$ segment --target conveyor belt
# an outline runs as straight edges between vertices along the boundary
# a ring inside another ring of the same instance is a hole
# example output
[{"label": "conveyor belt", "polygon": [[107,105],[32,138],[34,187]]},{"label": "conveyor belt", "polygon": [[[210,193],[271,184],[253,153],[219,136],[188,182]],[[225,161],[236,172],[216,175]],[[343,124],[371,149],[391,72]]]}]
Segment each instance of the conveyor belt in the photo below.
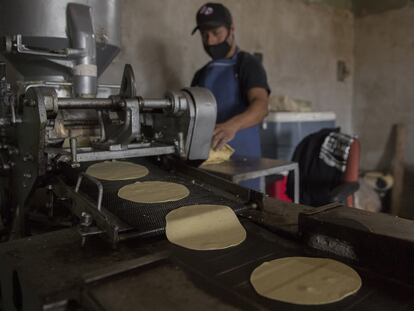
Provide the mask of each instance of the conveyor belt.
[{"label": "conveyor belt", "polygon": [[[160,276],[155,270],[152,279],[158,278],[161,285],[166,282],[165,275],[169,269],[179,269],[187,273],[191,280],[199,288],[239,309],[248,310],[323,310],[412,310],[414,307],[413,286],[395,281],[382,275],[382,271],[374,271],[355,266],[363,281],[363,286],[359,292],[337,303],[320,306],[303,306],[284,303],[264,298],[256,294],[249,281],[251,272],[263,262],[287,256],[325,256],[326,254],[310,249],[297,241],[284,239],[248,221],[242,221],[247,233],[247,240],[239,246],[224,250],[205,252],[192,251],[173,245],[169,246],[172,250],[169,262],[173,264],[172,268],[167,268]],[[150,175],[139,180],[159,180],[179,182],[187,186],[191,192],[191,196],[185,199],[167,204],[136,204],[117,198],[117,190],[124,185],[135,182],[135,180],[119,182],[102,182],[105,191],[103,206],[123,220],[135,226],[144,235],[163,233],[165,224],[164,217],[170,210],[183,205],[198,203],[226,204],[230,206],[237,212],[244,208],[243,201],[228,196],[225,192],[212,186],[178,173],[167,172],[147,160],[140,160],[136,162],[145,166],[150,170]],[[116,301],[116,305],[113,310],[126,310],[140,303],[140,297],[145,294],[146,285],[142,287],[144,292],[139,291],[140,278],[138,270],[131,279],[131,273],[120,276],[120,280],[115,287],[124,289],[118,293],[100,283],[104,287],[96,288],[97,292],[91,293],[95,299],[99,297],[111,297],[110,301]],[[88,195],[93,202],[96,198],[96,191],[93,185],[86,184],[82,191]],[[158,297],[164,293],[154,292],[154,297]],[[108,286],[113,289],[113,284],[109,281]],[[120,303],[121,299],[124,305],[122,309]],[[173,283],[169,287],[173,287],[177,284]],[[150,267],[144,271],[151,271]],[[114,293],[108,296],[108,292]]]},{"label": "conveyor belt", "polygon": [[[211,310],[220,311],[249,310],[330,311],[343,310],[408,311],[414,309],[414,288],[402,282],[398,282],[383,276],[381,270],[362,269],[348,262],[362,276],[363,284],[359,292],[339,302],[322,306],[302,306],[273,301],[257,295],[249,281],[250,273],[264,261],[289,256],[322,256],[327,255],[308,248],[297,241],[283,238],[247,221],[242,222],[247,232],[246,242],[230,249],[204,252],[189,250],[170,244],[162,238],[151,239],[145,242],[132,240],[121,243],[117,249],[112,249],[100,239],[95,240],[84,248],[80,248],[80,237],[76,229],[63,230],[5,243],[0,246],[0,258],[5,261],[1,266],[2,272],[1,277],[5,280],[11,277],[14,270],[22,280],[24,305],[35,306],[33,301],[52,302],[70,299],[83,304],[85,300],[78,298],[83,294],[92,297],[100,308],[94,309],[82,304],[87,310],[124,311],[135,310]],[[129,261],[166,251],[170,251],[170,256],[158,266],[152,262],[126,272],[103,278],[85,285],[85,275],[102,275],[100,271],[120,266],[127,267]],[[10,290],[3,292],[2,300],[14,301]]]},{"label": "conveyor belt", "polygon": [[239,245],[225,250],[209,251],[193,251],[174,245],[170,245],[171,254],[168,259],[159,261],[157,265],[150,264],[91,285],[88,289],[90,295],[109,311],[122,310],[132,310],[134,306],[139,305],[148,310],[232,310],[262,310],[328,311],[345,310],[407,311],[414,309],[413,287],[403,283],[394,281],[381,275],[381,271],[371,271],[361,268],[339,258],[333,258],[352,266],[360,275],[363,281],[361,289],[355,294],[335,303],[317,306],[308,306],[296,305],[272,300],[262,297],[256,293],[250,282],[250,275],[255,268],[264,262],[283,257],[298,256],[323,257],[327,255],[305,247],[299,243],[282,238],[248,221],[242,221],[247,233],[247,240]]},{"label": "conveyor belt", "polygon": [[[176,172],[168,172],[162,169],[148,160],[144,159],[138,159],[133,162],[142,165],[149,169],[149,174],[142,178],[125,181],[101,181],[104,191],[102,206],[124,222],[134,227],[140,236],[149,236],[161,234],[165,233],[165,216],[172,210],[182,206],[197,204],[216,204],[225,205],[230,207],[237,212],[245,209],[243,201],[234,196],[230,196],[220,189],[216,188],[212,185],[204,183],[189,176],[181,175]],[[119,189],[125,185],[134,183],[137,181],[164,181],[180,183],[186,186],[190,191],[190,195],[186,198],[174,202],[150,204],[140,203],[136,203],[119,198],[117,194]],[[97,189],[95,185],[85,180],[82,184],[80,191],[85,194],[95,203],[97,199]],[[78,174],[72,174],[72,180]],[[85,165],[81,170],[87,170]]]},{"label": "conveyor belt", "polygon": [[[238,246],[227,250],[207,252],[200,252],[188,250],[177,246],[173,246],[173,255],[183,269],[188,271],[195,276],[195,282],[200,286],[229,302],[241,305],[243,310],[297,310],[302,311],[365,310],[414,310],[413,287],[402,283],[393,281],[380,275],[381,271],[370,271],[354,266],[362,278],[362,288],[355,294],[350,296],[339,302],[320,306],[302,306],[272,300],[262,297],[256,293],[250,282],[250,276],[253,270],[263,262],[283,257],[298,256],[324,257],[325,254],[281,238],[248,221],[244,221],[243,225],[248,233],[246,241]],[[343,262],[341,258],[333,258]],[[344,262],[352,266],[352,262]]]}]

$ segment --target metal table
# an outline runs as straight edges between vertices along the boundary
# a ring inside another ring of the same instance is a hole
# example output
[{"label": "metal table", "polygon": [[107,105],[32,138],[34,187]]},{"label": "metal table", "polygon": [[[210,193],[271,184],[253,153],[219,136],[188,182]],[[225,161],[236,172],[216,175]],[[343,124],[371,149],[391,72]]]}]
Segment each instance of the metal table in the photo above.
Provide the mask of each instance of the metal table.
[{"label": "metal table", "polygon": [[265,176],[277,174],[288,171],[294,171],[294,202],[299,204],[299,168],[298,163],[289,161],[265,158],[247,158],[233,157],[231,160],[217,164],[211,164],[202,166],[203,169],[216,175],[236,183],[246,180],[257,178],[261,178],[263,181]]}]

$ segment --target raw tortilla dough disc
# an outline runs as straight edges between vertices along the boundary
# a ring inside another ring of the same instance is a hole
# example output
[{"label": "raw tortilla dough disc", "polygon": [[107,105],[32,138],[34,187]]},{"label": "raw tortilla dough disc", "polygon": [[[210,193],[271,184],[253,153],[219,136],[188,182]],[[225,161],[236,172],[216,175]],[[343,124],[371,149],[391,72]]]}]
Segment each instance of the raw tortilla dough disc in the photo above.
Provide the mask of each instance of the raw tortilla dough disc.
[{"label": "raw tortilla dough disc", "polygon": [[240,223],[236,215],[232,209],[226,206],[218,205],[192,205],[179,208],[172,211],[166,216],[166,235],[168,240],[173,243],[189,249],[198,250],[215,250],[228,248],[242,243],[246,237],[246,231]]},{"label": "raw tortilla dough disc", "polygon": [[304,305],[316,305],[332,303],[339,301],[350,295],[354,294],[360,289],[362,282],[360,277],[357,272],[350,267],[344,264],[334,260],[322,258],[288,257],[264,263],[255,269],[251,275],[250,281],[258,294],[268,298],[289,303]]},{"label": "raw tortilla dough disc", "polygon": [[126,180],[140,178],[147,176],[149,172],[147,168],[141,165],[135,164],[130,162],[118,161],[104,161],[106,162],[97,163],[89,166],[86,172],[89,175],[102,180],[114,181],[121,180]]},{"label": "raw tortilla dough disc", "polygon": [[230,145],[226,144],[227,145],[224,145],[222,149],[218,150],[211,149],[209,153],[209,155],[208,159],[204,162],[203,162],[202,166],[207,165],[215,164],[219,164],[223,162],[228,161],[234,153],[235,151]]},{"label": "raw tortilla dough disc", "polygon": [[119,190],[118,195],[121,198],[138,203],[161,203],[166,202],[177,201],[182,199],[186,197],[190,194],[188,188],[183,185],[177,183],[154,181],[148,181],[146,182],[138,182],[133,184],[127,185],[123,187]]}]

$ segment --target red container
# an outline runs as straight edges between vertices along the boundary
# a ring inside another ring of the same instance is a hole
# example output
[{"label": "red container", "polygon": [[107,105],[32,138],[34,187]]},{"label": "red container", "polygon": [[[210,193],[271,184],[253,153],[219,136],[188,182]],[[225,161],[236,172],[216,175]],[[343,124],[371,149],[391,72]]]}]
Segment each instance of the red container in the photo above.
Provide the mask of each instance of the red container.
[{"label": "red container", "polygon": [[266,189],[266,193],[271,197],[275,198],[281,201],[288,202],[293,202],[293,200],[288,197],[286,193],[287,183],[287,176],[280,176],[283,177],[267,185]]}]

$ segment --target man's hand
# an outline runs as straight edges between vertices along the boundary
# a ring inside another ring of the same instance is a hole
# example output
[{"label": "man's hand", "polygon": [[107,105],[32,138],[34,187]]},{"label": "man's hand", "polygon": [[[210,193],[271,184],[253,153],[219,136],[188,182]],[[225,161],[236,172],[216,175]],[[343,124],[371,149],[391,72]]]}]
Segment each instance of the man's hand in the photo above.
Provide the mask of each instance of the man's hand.
[{"label": "man's hand", "polygon": [[230,120],[228,121],[223,123],[217,124],[213,133],[213,137],[212,148],[215,150],[219,150],[224,147],[224,145],[233,139],[239,129],[239,126],[235,123]]},{"label": "man's hand", "polygon": [[263,88],[257,87],[249,90],[247,95],[249,104],[248,108],[243,112],[237,115],[223,123],[217,124],[213,134],[213,141],[212,146],[214,150],[220,150],[225,144],[233,139],[239,130],[251,127],[262,122],[268,112],[268,91]]}]

